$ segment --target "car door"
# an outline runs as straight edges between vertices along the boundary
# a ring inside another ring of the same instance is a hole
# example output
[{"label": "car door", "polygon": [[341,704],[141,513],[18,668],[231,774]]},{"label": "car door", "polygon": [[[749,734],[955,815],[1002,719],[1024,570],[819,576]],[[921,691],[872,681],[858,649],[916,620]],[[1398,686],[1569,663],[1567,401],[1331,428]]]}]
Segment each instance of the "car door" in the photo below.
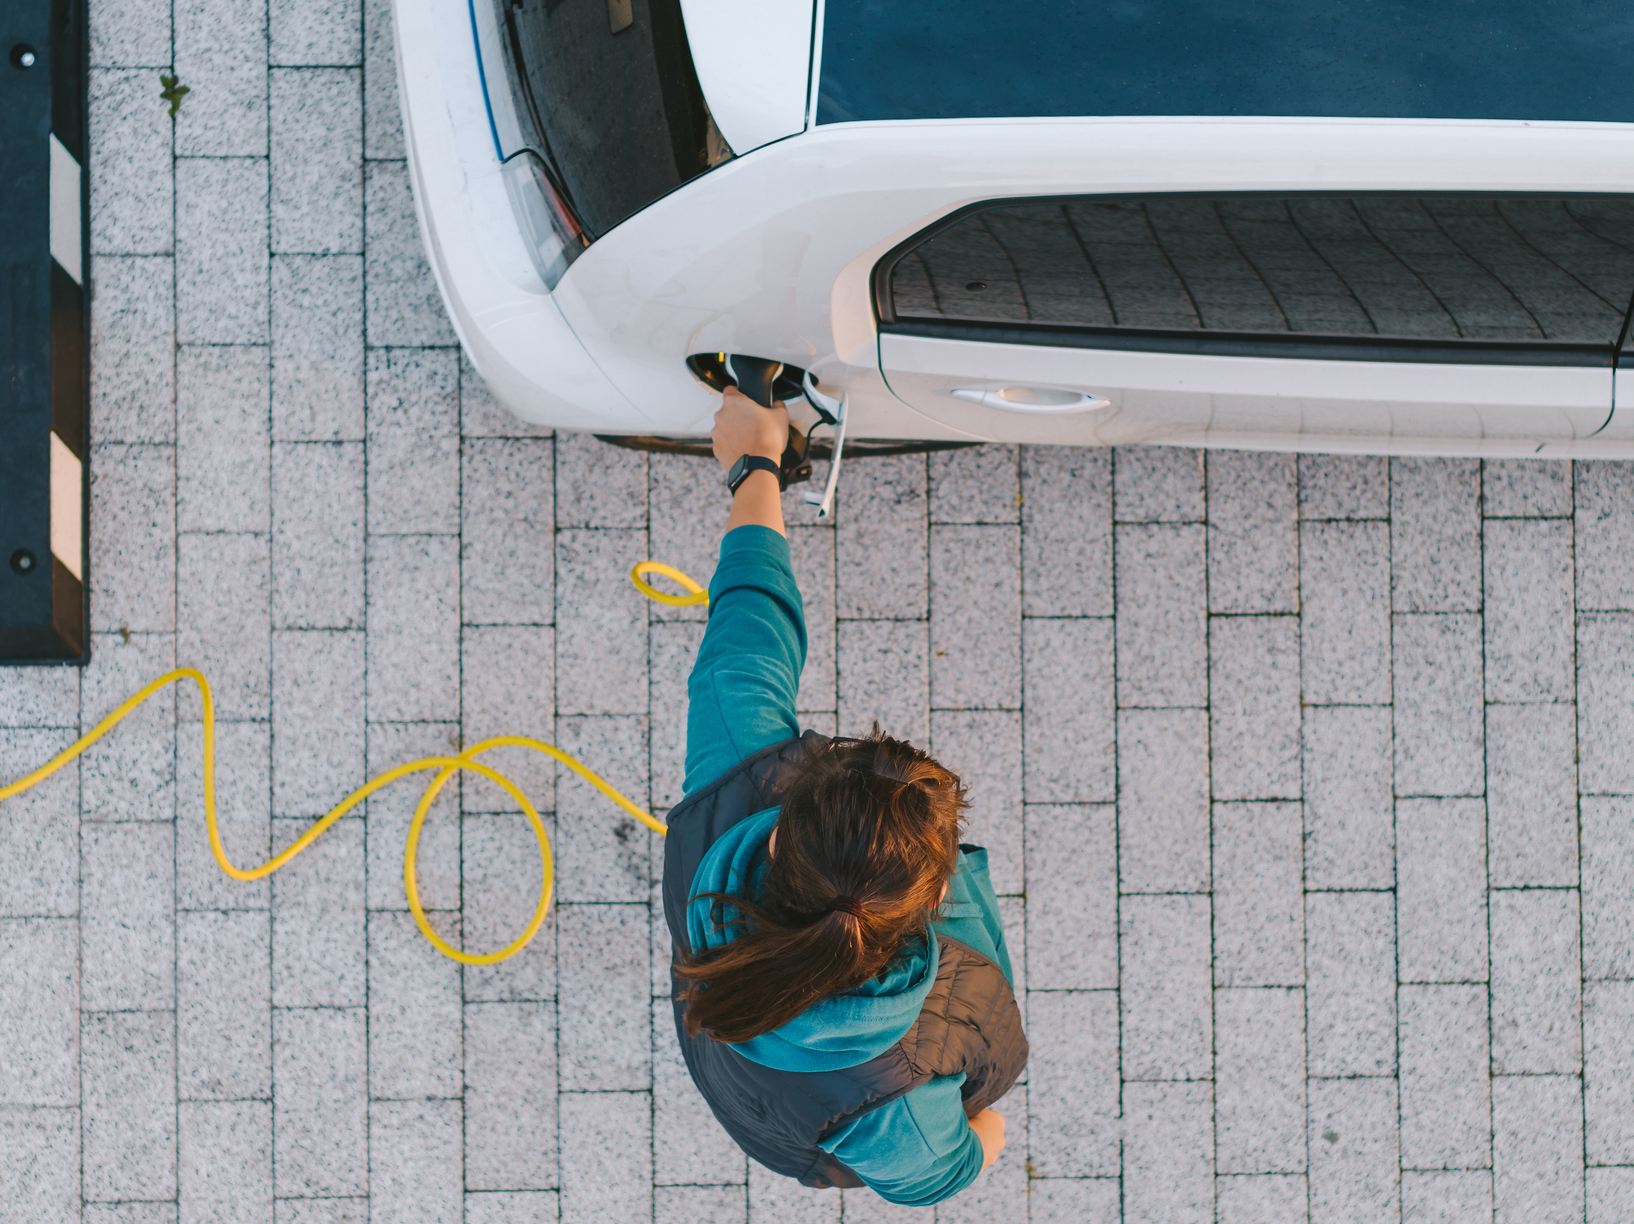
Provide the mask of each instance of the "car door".
[{"label": "car door", "polygon": [[1142,441],[1408,450],[1539,444],[1588,436],[1605,425],[1612,403],[1612,360],[1634,288],[1634,198],[1622,196],[1262,194],[1093,196],[983,202],[946,217],[886,255],[874,272],[881,369],[893,393],[918,411],[969,434],[1006,441],[1111,444]]}]

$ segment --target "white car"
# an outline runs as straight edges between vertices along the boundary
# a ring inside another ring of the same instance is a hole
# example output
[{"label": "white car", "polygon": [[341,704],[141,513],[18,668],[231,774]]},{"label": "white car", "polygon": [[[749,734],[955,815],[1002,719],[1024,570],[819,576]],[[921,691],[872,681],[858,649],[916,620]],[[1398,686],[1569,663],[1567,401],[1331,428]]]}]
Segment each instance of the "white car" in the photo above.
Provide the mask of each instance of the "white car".
[{"label": "white car", "polygon": [[844,411],[849,448],[892,442],[1148,443],[1405,454],[1634,457],[1634,24],[1607,0],[1361,5],[1328,0],[1225,6],[1182,0],[1038,6],[983,0],[921,5],[852,0],[394,0],[397,56],[414,191],[431,263],[460,339],[493,391],[525,420],[653,445],[705,435],[730,354],[785,363],[778,393]]}]

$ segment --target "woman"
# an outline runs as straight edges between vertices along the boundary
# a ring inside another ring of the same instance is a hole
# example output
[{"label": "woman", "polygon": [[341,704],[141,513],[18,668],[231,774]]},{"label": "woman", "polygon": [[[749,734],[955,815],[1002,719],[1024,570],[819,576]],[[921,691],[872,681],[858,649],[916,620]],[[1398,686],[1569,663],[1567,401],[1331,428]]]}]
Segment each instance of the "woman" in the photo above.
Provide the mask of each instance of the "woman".
[{"label": "woman", "polygon": [[741,474],[712,583],[709,623],[691,676],[685,799],[671,811],[665,852],[664,904],[674,943],[677,1032],[692,1077],[722,1125],[751,1157],[812,1187],[868,1185],[892,1202],[921,1205],[942,1201],[969,1185],[1003,1150],[1005,1121],[989,1106],[1014,1084],[1028,1053],[1012,988],[1012,971],[983,850],[957,843],[965,796],[958,777],[918,750],[882,735],[842,741],[798,731],[794,702],[806,648],[801,598],[791,568],[774,465],[787,440],[788,418],[728,389],[712,435],[716,458],[729,470],[741,456],[764,456],[773,463]]}]

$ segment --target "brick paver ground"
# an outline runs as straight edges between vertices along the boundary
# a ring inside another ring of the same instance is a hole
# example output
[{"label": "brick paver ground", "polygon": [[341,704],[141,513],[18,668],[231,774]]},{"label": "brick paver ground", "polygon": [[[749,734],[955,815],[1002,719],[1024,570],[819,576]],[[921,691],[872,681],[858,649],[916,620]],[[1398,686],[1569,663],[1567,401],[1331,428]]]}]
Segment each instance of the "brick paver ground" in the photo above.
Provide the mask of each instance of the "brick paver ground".
[{"label": "brick paver ground", "polygon": [[[425,946],[407,913],[399,862],[415,788],[387,792],[269,884],[223,880],[204,845],[197,698],[166,695],[54,780],[0,813],[0,1220],[92,1222],[825,1224],[900,1221],[1619,1224],[1634,1204],[1634,465],[1332,458],[1142,449],[997,448],[855,463],[844,475],[837,528],[790,507],[812,641],[799,705],[818,730],[885,728],[924,744],[967,777],[1009,924],[1034,1050],[1028,1081],[1008,1098],[1010,1149],[971,1191],[933,1212],[893,1208],[867,1193],[810,1192],[747,1167],[691,1091],[670,1033],[652,840],[579,783],[530,761],[511,762],[555,829],[561,902],[534,946],[504,967],[463,971]],[[60,749],[147,679],[179,663],[201,666],[216,684],[225,839],[240,862],[278,848],[373,771],[502,731],[551,738],[660,811],[679,798],[686,674],[703,618],[642,602],[623,574],[649,554],[707,578],[726,505],[707,462],[643,456],[522,427],[492,403],[459,353],[426,270],[407,185],[385,7],[301,0],[93,3],[93,662],[85,669],[0,669],[0,772],[10,779]],[[470,783],[439,800],[421,847],[421,887],[440,929],[494,948],[525,920],[537,872],[524,823],[488,788]],[[192,90],[173,129],[156,95],[171,63]]]}]

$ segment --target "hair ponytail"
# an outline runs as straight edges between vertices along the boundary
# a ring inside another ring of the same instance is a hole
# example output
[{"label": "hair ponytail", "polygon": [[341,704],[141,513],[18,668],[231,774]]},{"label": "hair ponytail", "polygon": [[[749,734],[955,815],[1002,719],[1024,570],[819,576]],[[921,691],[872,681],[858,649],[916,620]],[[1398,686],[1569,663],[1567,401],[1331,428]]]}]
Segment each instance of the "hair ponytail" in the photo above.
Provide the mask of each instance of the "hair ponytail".
[{"label": "hair ponytail", "polygon": [[[877,727],[868,739],[837,739],[808,759],[786,792],[779,816],[776,849],[756,898],[709,893],[715,923],[738,928],[735,940],[721,947],[683,959],[675,971],[686,983],[686,1030],[736,1044],[781,1027],[819,999],[851,990],[888,969],[910,939],[921,938],[956,863],[965,792],[957,776],[911,745],[882,735]],[[724,915],[728,905],[738,913],[729,922]]]}]

